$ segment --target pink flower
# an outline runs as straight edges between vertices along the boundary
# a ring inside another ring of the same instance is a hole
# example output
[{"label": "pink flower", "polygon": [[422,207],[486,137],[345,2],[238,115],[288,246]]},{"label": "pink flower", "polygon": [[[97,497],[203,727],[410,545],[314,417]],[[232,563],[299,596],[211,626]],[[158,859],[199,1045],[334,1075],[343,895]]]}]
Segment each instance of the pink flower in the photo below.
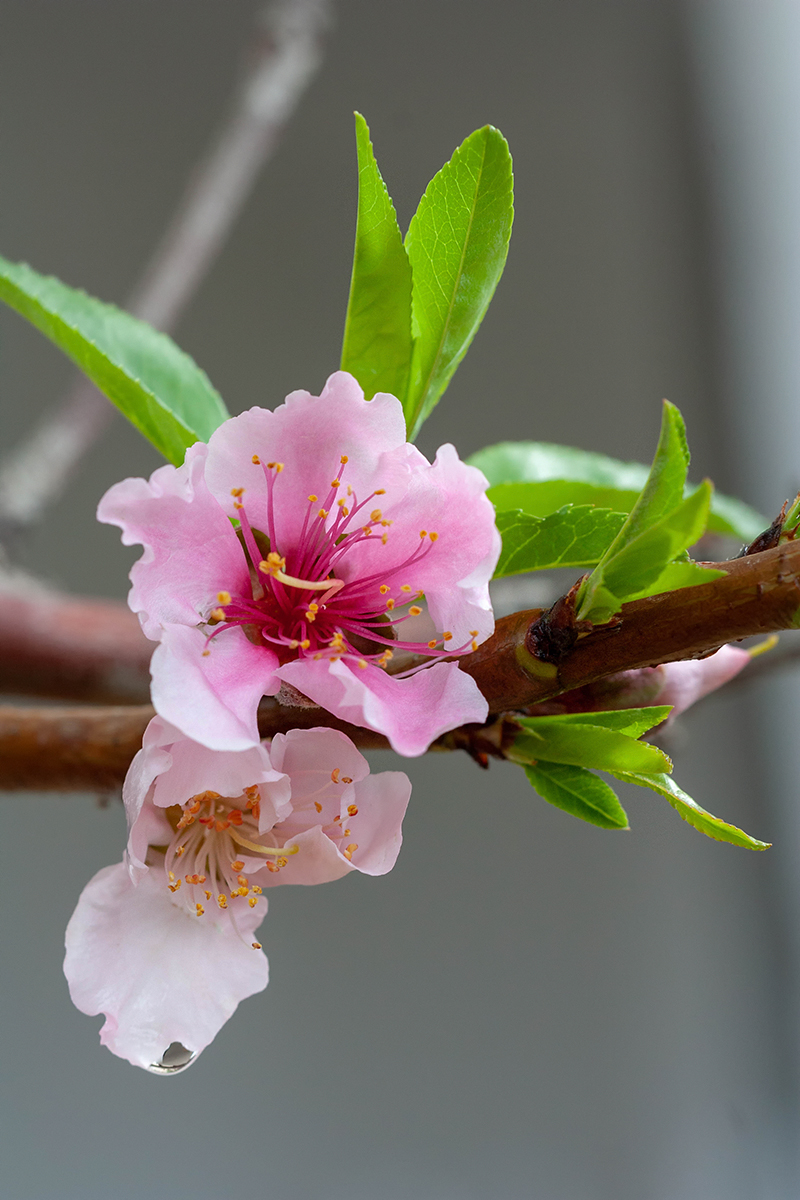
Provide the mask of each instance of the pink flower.
[{"label": "pink flower", "polygon": [[410,794],[410,781],[399,771],[370,776],[367,762],[343,733],[330,729],[296,730],[240,752],[216,752],[190,741],[158,716],[149,723],[142,749],[131,764],[123,790],[130,835],[123,863],[105,867],[86,885],[67,929],[65,971],[74,1004],[87,1015],[105,1014],[100,1042],[131,1063],[164,1075],[184,1068],[208,1045],[242,1000],[266,987],[269,966],[254,935],[266,912],[264,889],[282,883],[311,884],[332,881],[354,870],[377,876],[393,867],[401,844],[401,825]]},{"label": "pink flower", "polygon": [[724,645],[713,654],[702,659],[673,662],[647,669],[659,674],[659,687],[650,703],[660,705],[673,705],[673,710],[667,719],[671,721],[696,702],[733,679],[751,660],[751,655],[747,650],[731,645]]},{"label": "pink flower", "polygon": [[[275,411],[254,408],[224,423],[206,444],[192,446],[182,467],[162,466],[148,481],[130,478],[112,487],[99,504],[98,519],[121,526],[125,544],[141,543],[146,550],[131,572],[130,606],[139,613],[146,635],[161,642],[152,659],[153,701],[158,712],[187,736],[216,750],[238,750],[258,744],[256,712],[259,699],[286,684],[346,721],[384,733],[398,752],[418,756],[440,734],[463,723],[484,721],[488,708],[474,681],[448,658],[470,650],[494,630],[488,585],[501,547],[483,474],[459,461],[453,446],[441,446],[433,465],[406,440],[401,403],[382,393],[367,402],[353,377],[340,371],[330,377],[320,397],[296,391]],[[437,633],[424,644],[402,640],[403,623],[419,612],[423,594]],[[390,676],[386,669],[397,651],[423,652],[433,664]]]}]

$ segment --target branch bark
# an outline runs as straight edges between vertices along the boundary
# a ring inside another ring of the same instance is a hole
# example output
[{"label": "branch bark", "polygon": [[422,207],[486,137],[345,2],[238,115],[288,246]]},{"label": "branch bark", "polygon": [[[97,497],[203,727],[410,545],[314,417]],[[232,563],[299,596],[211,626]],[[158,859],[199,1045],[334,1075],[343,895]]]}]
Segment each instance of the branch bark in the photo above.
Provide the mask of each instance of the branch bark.
[{"label": "branch bark", "polygon": [[[503,752],[503,715],[533,709],[559,695],[566,701],[572,693],[625,671],[705,655],[726,642],[800,626],[800,539],[748,557],[712,564],[727,574],[707,584],[625,604],[617,625],[595,628],[581,637],[558,665],[540,661],[531,651],[531,631],[543,610],[530,610],[499,620],[494,636],[458,664],[476,680],[489,703],[491,717],[485,727],[465,727],[444,735],[432,749],[467,749],[477,756]],[[144,693],[144,674],[152,648],[129,611],[114,603],[11,593],[0,604],[0,687],[107,701],[112,696],[139,700]],[[149,705],[136,703],[126,707],[0,708],[0,789],[106,790],[119,786],[153,711]],[[327,725],[344,730],[361,748],[386,748],[386,739],[366,729],[351,726],[314,707],[288,707],[266,697],[259,710],[259,725],[264,738],[292,728]]]},{"label": "branch bark", "polygon": [[[172,330],[215,259],[265,162],[269,159],[290,116],[321,62],[323,34],[329,22],[329,0],[274,0],[258,12],[254,56],[235,98],[230,116],[217,135],[208,154],[193,173],[174,218],[125,305],[130,312],[165,332]],[[79,377],[64,399],[52,407],[38,428],[6,458],[0,469],[0,538],[7,543],[39,518],[42,512],[62,491],[80,460],[102,434],[115,412],[105,397],[88,381]]]}]

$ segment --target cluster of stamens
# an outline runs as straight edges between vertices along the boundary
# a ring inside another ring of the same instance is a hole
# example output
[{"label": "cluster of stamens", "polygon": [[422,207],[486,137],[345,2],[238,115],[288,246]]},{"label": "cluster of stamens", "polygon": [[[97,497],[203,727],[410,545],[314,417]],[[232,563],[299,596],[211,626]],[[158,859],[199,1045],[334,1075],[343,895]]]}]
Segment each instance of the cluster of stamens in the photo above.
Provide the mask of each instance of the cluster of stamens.
[{"label": "cluster of stamens", "polygon": [[[251,639],[256,636],[277,647],[282,662],[297,656],[336,661],[346,656],[363,670],[371,663],[386,670],[396,650],[424,653],[427,658],[459,654],[476,647],[477,630],[464,645],[452,647],[453,635],[448,631],[426,643],[404,641],[397,635],[403,623],[421,613],[422,592],[409,583],[388,584],[386,569],[345,582],[337,573],[351,548],[366,541],[386,546],[392,521],[384,517],[381,507],[370,507],[386,490],[378,488],[362,501],[342,478],[349,457],[342,454],[337,474],[323,499],[313,493],[308,496],[307,509],[297,544],[281,553],[280,531],[277,527],[274,499],[276,483],[285,466],[278,462],[263,463],[256,454],[251,461],[262,468],[267,486],[266,518],[254,527],[245,508],[243,487],[232,490],[243,547],[250,568],[251,596],[219,591],[208,622],[215,626],[210,638],[231,627],[244,627]],[[402,563],[390,565],[393,578],[401,571],[412,578],[420,562],[432,551],[439,533],[420,529],[418,546]],[[259,536],[270,543],[266,555],[259,548]]]},{"label": "cluster of stamens", "polygon": [[[238,801],[207,790],[168,811],[175,834],[165,851],[164,866],[169,892],[179,894],[187,911],[198,917],[205,916],[207,906],[214,906],[228,913],[235,927],[237,900],[255,909],[264,890],[245,874],[245,863],[240,855],[244,849],[253,872],[253,858],[260,860],[254,869],[279,873],[299,850],[289,836],[281,838],[280,827],[265,834],[258,833],[261,799],[258,786],[247,787]],[[335,793],[354,781],[336,768],[330,774],[314,771],[305,773],[324,775],[323,783],[316,791],[306,794],[303,803],[294,805],[295,824],[301,829],[319,823],[349,861],[358,849],[358,843],[345,840],[353,836],[347,819],[357,816],[358,806],[353,803],[327,821],[323,815],[323,804],[315,797],[321,796],[330,803],[331,783]],[[303,812],[313,808],[315,816],[309,820]],[[253,942],[253,948],[261,949],[260,943]],[[334,798],[333,807],[340,808],[340,804]]]}]

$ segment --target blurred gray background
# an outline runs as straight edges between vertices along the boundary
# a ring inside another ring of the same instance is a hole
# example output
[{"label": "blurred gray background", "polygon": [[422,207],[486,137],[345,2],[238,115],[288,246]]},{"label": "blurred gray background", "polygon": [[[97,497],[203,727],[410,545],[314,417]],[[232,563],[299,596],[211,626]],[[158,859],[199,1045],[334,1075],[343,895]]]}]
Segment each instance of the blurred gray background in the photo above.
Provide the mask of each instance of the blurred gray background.
[{"label": "blurred gray background", "polygon": [[[795,760],[793,723],[775,712],[792,712],[792,690],[736,688],[692,710],[670,739],[678,781],[708,809],[781,846],[761,856],[703,839],[651,793],[626,796],[633,832],[617,835],[582,825],[541,802],[512,767],[480,772],[465,758],[374,756],[373,769],[405,768],[415,784],[399,865],[386,879],[349,878],[328,888],[275,890],[262,934],[273,972],[269,989],[245,1004],[189,1072],[167,1081],[146,1076],[98,1047],[98,1021],[73,1011],[61,972],[63,930],[85,880],[123,851],[123,814],[88,797],[3,796],[0,1028],[0,1195],[41,1200],[211,1199],[256,1193],[274,1200],[761,1200],[796,1197],[797,894],[796,773],[778,775],[778,740]],[[776,158],[794,156],[792,84],[775,102],[790,124],[784,141],[770,142],[769,87],[777,45],[788,81],[800,55],[796,0],[675,3],[671,0],[338,0],[324,62],[211,275],[177,331],[177,339],[207,370],[232,410],[278,403],[294,387],[317,391],[338,363],[357,199],[351,110],[363,111],[404,228],[428,179],[470,130],[489,121],[504,130],[516,160],[517,218],[507,270],[477,340],[419,442],[426,452],[452,439],[463,455],[501,438],[537,438],[649,461],[664,395],[683,409],[694,454],[692,472],[775,512],[798,475],[785,444],[797,412],[793,377],[783,389],[784,410],[770,415],[767,355],[748,354],[751,300],[769,330],[775,263],[790,274],[791,211],[757,290],[759,194],[745,188],[755,147],[765,198]],[[251,27],[256,0],[0,0],[0,253],[121,302],[171,214],[188,173],[225,108]],[[153,470],[158,456],[120,419],[22,551],[24,563],[69,590],[123,597],[132,554],[92,518],[99,495],[120,476]],[[71,380],[69,365],[35,332],[0,311],[0,405],[5,449]],[[781,308],[790,358],[793,325]]]}]

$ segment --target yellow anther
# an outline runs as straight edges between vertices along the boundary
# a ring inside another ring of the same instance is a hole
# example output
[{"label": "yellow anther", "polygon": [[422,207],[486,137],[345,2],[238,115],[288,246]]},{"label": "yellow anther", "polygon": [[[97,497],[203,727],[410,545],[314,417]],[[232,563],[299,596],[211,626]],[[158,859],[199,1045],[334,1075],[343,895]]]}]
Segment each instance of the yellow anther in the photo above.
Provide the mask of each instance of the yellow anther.
[{"label": "yellow anther", "polygon": [[317,813],[321,813],[322,811],[322,806],[320,802],[316,801],[314,803],[315,810],[316,808]]},{"label": "yellow anther", "polygon": [[382,657],[388,661],[393,658],[393,653],[390,648],[386,648],[383,652]]},{"label": "yellow anther", "polygon": [[309,611],[315,613],[319,612],[319,606],[313,601],[309,606]]},{"label": "yellow anther", "polygon": [[276,473],[280,473],[284,468],[284,464],[279,462],[274,461],[272,462],[268,462],[267,465],[268,469],[275,469]]},{"label": "yellow anther", "polygon": [[231,489],[231,495],[238,499],[244,494],[245,490],[243,487],[239,487]]},{"label": "yellow anther", "polygon": [[360,669],[366,669],[368,665],[367,661],[363,659],[358,659],[357,664]]},{"label": "yellow anther", "polygon": [[244,862],[240,860],[237,860],[231,863],[231,868],[238,872],[244,869]]},{"label": "yellow anther", "polygon": [[318,518],[323,519],[327,518],[329,512],[322,507],[318,512]]},{"label": "yellow anther", "polygon": [[382,511],[377,508],[371,511],[370,517],[371,521],[376,522],[380,521],[382,518]]},{"label": "yellow anther", "polygon": [[310,648],[310,640],[306,638],[300,642],[300,648],[306,650]]},{"label": "yellow anther", "polygon": [[257,897],[249,897],[248,900],[248,905],[252,908],[254,908],[258,902]]},{"label": "yellow anther", "polygon": [[340,459],[341,464],[345,465],[347,464],[349,460],[347,455],[342,455]]},{"label": "yellow anther", "polygon": [[282,868],[286,866],[288,862],[288,859],[284,857],[277,858],[277,867]]},{"label": "yellow anther", "polygon": [[393,524],[392,520],[383,519],[379,522],[381,526],[387,528]]},{"label": "yellow anther", "polygon": [[340,768],[336,767],[331,773],[331,780],[335,783],[339,783]]},{"label": "yellow anther", "polygon": [[478,636],[478,630],[473,630],[471,631],[470,632],[470,637],[473,638],[477,638]]},{"label": "yellow anther", "polygon": [[319,497],[315,494],[310,494],[308,497],[309,502],[313,503],[317,501]]},{"label": "yellow anther", "polygon": [[421,539],[425,539],[427,536],[427,531],[425,530],[421,530],[419,535]]},{"label": "yellow anther", "polygon": [[206,899],[210,901],[212,898],[212,892],[204,889],[204,893],[206,897]]},{"label": "yellow anther", "polygon": [[351,496],[353,493],[352,487],[348,484],[347,487],[347,496]]},{"label": "yellow anther", "polygon": [[239,510],[243,509],[243,505],[240,501],[235,501],[234,504],[234,509]]},{"label": "yellow anther", "polygon": [[437,641],[438,640],[434,639],[428,642],[428,648],[433,649],[435,649],[437,645]]},{"label": "yellow anther", "polygon": [[352,783],[353,781],[351,777],[349,777],[343,776],[341,782],[347,785],[348,785]]},{"label": "yellow anther", "polygon": [[201,904],[197,902],[196,907],[196,916],[202,916],[205,910]]},{"label": "yellow anther", "polygon": [[380,589],[379,589],[381,594],[386,594],[390,590],[388,585],[384,584],[380,585]]},{"label": "yellow anther", "polygon": [[349,509],[345,506],[343,501],[338,501],[339,505],[341,509],[341,515],[345,518],[349,516]]},{"label": "yellow anther", "polygon": [[419,606],[415,605],[411,605],[408,611],[409,615],[416,616],[421,614],[422,610]]},{"label": "yellow anther", "polygon": [[231,594],[227,591],[220,591],[217,595],[217,600],[220,605],[229,605],[231,602]]},{"label": "yellow anther", "polygon": [[471,648],[474,653],[478,649],[478,644],[477,640],[473,640],[471,644]]},{"label": "yellow anther", "polygon": [[386,494],[386,489],[377,489],[375,490],[374,495],[381,495]]},{"label": "yellow anther", "polygon": [[289,644],[290,649],[296,649],[299,647],[299,643],[296,639],[292,639]]},{"label": "yellow anther", "polygon": [[174,872],[170,871],[169,870],[168,876],[170,880],[170,881],[174,881],[175,877],[175,876]]},{"label": "yellow anther", "polygon": [[362,532],[365,536],[370,536],[372,532],[371,526],[364,526],[360,528]]},{"label": "yellow anther", "polygon": [[217,897],[217,901],[219,908],[223,909],[227,908],[227,898],[224,894],[220,893]]},{"label": "yellow anther", "polygon": [[211,611],[210,615],[210,619],[218,622],[222,622],[226,619],[226,615],[223,608],[217,607]]},{"label": "yellow anther", "polygon": [[453,636],[452,632],[446,630],[443,634],[443,639],[446,643],[446,641],[452,640]]},{"label": "yellow anther", "polygon": [[409,593],[412,590],[410,586],[411,585],[401,585],[400,591]]},{"label": "yellow anther", "polygon": [[358,812],[358,807],[354,804],[348,805],[347,811],[350,816],[355,816]]},{"label": "yellow anther", "polygon": [[438,536],[439,536],[437,532],[430,532],[429,535],[431,542],[434,542],[438,540]]},{"label": "yellow anther", "polygon": [[258,455],[254,454],[252,457],[252,463],[256,465],[260,465],[261,461]]},{"label": "yellow anther", "polygon": [[253,949],[257,950],[261,950],[262,948],[262,944],[257,942],[254,942],[251,944]]},{"label": "yellow anther", "polygon": [[388,538],[388,534],[384,533],[381,538],[381,541],[383,545],[387,544]]},{"label": "yellow anther", "polygon": [[184,852],[186,847],[182,845],[177,849],[176,853],[176,857],[181,857]]},{"label": "yellow anther", "polygon": [[344,830],[343,828],[343,835],[346,836],[350,836],[352,832],[349,828],[345,828]]},{"label": "yellow anther", "polygon": [[332,481],[331,480],[330,487],[333,489],[337,489],[340,485],[340,480],[336,479]]},{"label": "yellow anther", "polygon": [[253,885],[252,892],[256,895],[262,895],[262,888],[257,885]]},{"label": "yellow anther", "polygon": [[349,844],[344,852],[344,856],[349,860],[351,859],[352,855],[358,848],[358,844],[356,843]]},{"label": "yellow anther", "polygon": [[237,878],[237,882],[242,886],[248,886],[249,882],[246,877],[240,874]]},{"label": "yellow anther", "polygon": [[390,611],[394,609],[395,605],[395,601],[391,598],[386,602],[386,608]]}]

